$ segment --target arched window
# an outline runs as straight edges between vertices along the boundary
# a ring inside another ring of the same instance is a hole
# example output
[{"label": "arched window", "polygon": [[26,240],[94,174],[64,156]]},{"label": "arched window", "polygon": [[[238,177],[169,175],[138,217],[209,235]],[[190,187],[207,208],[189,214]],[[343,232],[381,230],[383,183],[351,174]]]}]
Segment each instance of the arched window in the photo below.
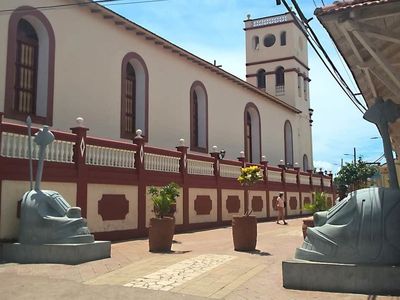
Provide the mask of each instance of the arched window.
[{"label": "arched window", "polygon": [[204,85],[199,81],[197,81],[192,84],[190,91],[190,120],[191,118],[190,126],[191,130],[190,141],[190,149],[193,151],[208,153],[208,98],[206,90]]},{"label": "arched window", "polygon": [[261,130],[260,115],[257,107],[252,103],[248,103],[245,108],[244,113],[244,137],[245,153],[246,161],[256,163],[260,162],[261,156]]},{"label": "arched window", "polygon": [[281,32],[280,38],[280,42],[281,46],[285,46],[286,44],[286,31],[282,31],[284,32]]},{"label": "arched window", "polygon": [[253,36],[252,39],[252,46],[254,50],[258,50],[259,48],[259,36],[255,35],[257,36]]},{"label": "arched window", "polygon": [[39,41],[35,30],[29,22],[24,19],[21,19],[18,24],[17,35],[17,48],[16,71],[15,94],[15,104],[14,108],[16,112],[31,114],[35,114],[36,110],[36,98],[37,80],[38,58],[38,51]]},{"label": "arched window", "polygon": [[303,171],[306,171],[310,169],[309,167],[308,158],[306,154],[304,154],[303,157]]},{"label": "arched window", "polygon": [[266,73],[264,69],[260,69],[257,73],[257,87],[261,89],[265,89],[266,87]]},{"label": "arched window", "polygon": [[24,6],[15,10],[12,14],[9,21],[8,36],[7,63],[6,81],[5,102],[5,117],[24,121],[29,114],[33,122],[43,124],[52,125],[53,107],[54,71],[55,40],[54,33],[50,24],[46,17],[39,11],[32,7]]},{"label": "arched window", "polygon": [[286,121],[284,125],[284,138],[285,158],[285,165],[288,166],[293,166],[293,140],[292,127],[289,121]]},{"label": "arched window", "polygon": [[137,54],[132,52],[125,55],[122,62],[121,105],[121,138],[132,139],[135,137],[137,128],[142,130],[142,134],[146,141],[148,140],[148,71],[143,59]]},{"label": "arched window", "polygon": [[124,131],[131,134],[135,132],[136,128],[136,78],[135,71],[131,63],[128,62],[126,70],[126,77],[125,104],[124,128]]},{"label": "arched window", "polygon": [[277,68],[275,72],[276,88],[276,95],[284,95],[285,93],[285,75],[284,77],[285,72],[283,67],[281,66]]}]

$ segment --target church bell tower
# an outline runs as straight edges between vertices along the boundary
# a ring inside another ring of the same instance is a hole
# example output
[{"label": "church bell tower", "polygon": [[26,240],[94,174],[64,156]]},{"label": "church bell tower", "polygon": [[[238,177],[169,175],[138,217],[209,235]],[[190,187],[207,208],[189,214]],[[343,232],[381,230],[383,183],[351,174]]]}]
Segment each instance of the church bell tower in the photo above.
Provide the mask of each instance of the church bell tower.
[{"label": "church bell tower", "polygon": [[297,165],[303,170],[312,169],[312,158],[311,115],[309,89],[309,76],[307,39],[303,32],[303,26],[296,16],[289,13],[254,19],[249,15],[245,21],[246,53],[246,81],[270,95],[279,99],[300,111],[296,114],[287,114],[284,118],[282,126],[282,131],[284,143],[282,147],[284,161],[285,165],[292,167]]}]

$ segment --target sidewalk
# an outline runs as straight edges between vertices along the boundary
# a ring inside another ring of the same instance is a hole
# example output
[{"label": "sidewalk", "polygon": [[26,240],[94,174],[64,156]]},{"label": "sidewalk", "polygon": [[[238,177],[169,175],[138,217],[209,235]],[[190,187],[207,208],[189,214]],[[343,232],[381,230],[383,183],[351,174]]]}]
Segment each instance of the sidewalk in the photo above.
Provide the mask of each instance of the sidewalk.
[{"label": "sidewalk", "polygon": [[[341,294],[305,291],[287,290],[282,287],[282,260],[293,258],[295,248],[302,244],[301,219],[291,219],[288,225],[278,225],[274,222],[259,223],[257,249],[254,253],[238,252],[233,250],[231,227],[180,234],[174,236],[173,252],[166,254],[156,254],[148,252],[148,239],[142,239],[112,244],[111,258],[82,264],[77,266],[46,264],[0,264],[0,299],[156,299],[306,299],[367,299],[368,295]],[[371,299],[400,299],[395,297],[383,297],[379,296]]]}]

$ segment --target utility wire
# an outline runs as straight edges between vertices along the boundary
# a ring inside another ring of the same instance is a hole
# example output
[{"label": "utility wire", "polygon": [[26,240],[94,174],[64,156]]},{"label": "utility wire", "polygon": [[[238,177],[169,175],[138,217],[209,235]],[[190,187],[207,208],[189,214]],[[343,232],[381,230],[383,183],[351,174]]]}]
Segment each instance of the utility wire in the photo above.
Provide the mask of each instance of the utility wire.
[{"label": "utility wire", "polygon": [[[99,0],[97,1],[84,1],[75,3],[65,4],[52,5],[35,7],[35,9],[41,10],[45,10],[61,8],[69,7],[74,6],[80,6],[97,3],[98,4],[102,3],[104,5],[117,5],[136,4],[147,3],[158,2],[169,1],[167,0],[141,0],[133,1],[122,3],[110,3],[113,2],[120,2],[124,0]],[[0,13],[4,13],[11,12],[15,11],[15,8],[11,9],[6,9],[0,10]],[[20,11],[31,11],[30,7],[25,9],[21,9]]]},{"label": "utility wire", "polygon": [[366,109],[358,100],[355,96],[346,82],[343,78],[340,73],[336,68],[335,64],[334,64],[322,45],[314,31],[309,24],[309,20],[305,17],[296,0],[291,0],[303,23],[305,28],[307,28],[311,35],[313,39],[316,43],[318,47],[322,52],[335,72],[339,77],[340,79],[353,96],[355,101],[362,107],[366,110]]},{"label": "utility wire", "polygon": [[[341,74],[337,69],[335,65],[330,58],[323,46],[320,42],[317,36],[309,24],[308,25],[309,22],[302,12],[296,1],[297,0],[291,0],[293,4],[299,12],[300,15],[301,13],[302,20],[305,24],[305,27],[310,31],[311,35],[314,39],[327,60],[332,68],[346,88],[349,91],[353,98],[352,101],[356,106],[358,105],[365,111],[368,109],[358,100],[353,92],[344,79]],[[347,69],[345,66],[345,70],[347,73]],[[353,84],[353,80],[350,80],[352,84]],[[340,59],[341,55],[338,54]],[[335,48],[336,50],[336,45]]]},{"label": "utility wire", "polygon": [[[328,59],[328,62],[331,62],[329,67],[327,63],[318,50],[316,45],[313,44],[316,43],[319,47],[323,47],[320,43],[315,34],[310,36],[305,28],[308,27],[308,21],[300,9],[298,13],[301,19],[306,21],[306,25],[300,24],[298,19],[293,11],[289,6],[285,0],[281,0],[284,5],[288,11],[292,16],[294,20],[301,30],[320,59],[334,79],[360,112],[363,113],[366,111],[366,108],[360,103],[346,83],[336,68],[333,63],[324,51],[323,52]],[[337,78],[339,77],[341,81]]]},{"label": "utility wire", "polygon": [[339,61],[340,61],[351,84],[355,90],[359,90],[358,89],[355,85],[353,80],[348,70],[348,67],[346,67],[344,60],[341,54],[340,54],[338,49],[334,42],[331,40],[332,45],[336,52],[338,57],[339,57]]},{"label": "utility wire", "polygon": [[313,0],[314,5],[317,9],[317,5],[315,1],[316,0]]},{"label": "utility wire", "polygon": [[[366,111],[367,110],[365,106],[359,101],[349,87],[344,79],[339,72],[329,56],[323,46],[320,42],[317,36],[313,30],[309,25],[309,21],[305,16],[298,5],[296,0],[291,0],[291,1],[299,15],[305,27],[311,35],[313,39],[316,43],[319,49],[320,49],[324,56],[327,60],[331,67],[337,75],[342,83],[352,96],[350,98],[353,103],[359,105],[362,109]],[[283,3],[287,1],[283,0]]]}]

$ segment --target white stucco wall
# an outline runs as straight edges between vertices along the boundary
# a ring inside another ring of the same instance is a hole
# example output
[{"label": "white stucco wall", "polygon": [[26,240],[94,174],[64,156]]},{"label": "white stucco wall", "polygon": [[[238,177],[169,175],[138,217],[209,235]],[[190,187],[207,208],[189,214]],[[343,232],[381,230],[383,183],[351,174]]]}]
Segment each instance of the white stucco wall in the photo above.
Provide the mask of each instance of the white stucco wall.
[{"label": "white stucco wall", "polygon": [[[137,186],[119,185],[95,184],[88,184],[87,189],[87,216],[88,226],[91,232],[103,232],[123,230],[130,230],[138,228],[138,190]],[[102,199],[104,194],[113,195],[124,195],[129,204],[129,210],[124,220],[103,220],[98,211],[99,201]]]}]

